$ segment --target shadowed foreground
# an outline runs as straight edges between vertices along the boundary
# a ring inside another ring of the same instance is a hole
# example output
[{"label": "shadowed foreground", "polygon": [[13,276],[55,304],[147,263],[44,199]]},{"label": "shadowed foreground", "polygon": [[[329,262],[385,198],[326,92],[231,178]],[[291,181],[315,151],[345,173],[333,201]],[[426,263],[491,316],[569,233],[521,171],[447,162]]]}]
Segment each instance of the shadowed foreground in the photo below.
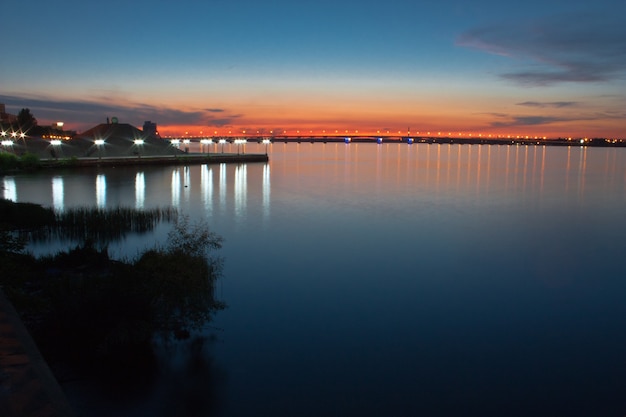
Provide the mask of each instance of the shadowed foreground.
[{"label": "shadowed foreground", "polygon": [[0,289],[0,415],[7,417],[62,417],[75,415],[71,409],[61,389],[11,304]]}]

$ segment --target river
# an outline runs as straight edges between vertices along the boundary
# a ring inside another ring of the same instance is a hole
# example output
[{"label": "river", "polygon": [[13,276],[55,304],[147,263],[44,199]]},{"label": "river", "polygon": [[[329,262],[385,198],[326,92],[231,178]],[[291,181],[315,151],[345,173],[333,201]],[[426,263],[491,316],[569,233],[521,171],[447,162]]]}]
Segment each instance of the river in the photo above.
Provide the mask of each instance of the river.
[{"label": "river", "polygon": [[[623,261],[626,230],[626,150],[612,148],[412,144],[274,143],[268,147],[270,163],[68,170],[1,177],[5,198],[44,204],[60,210],[75,206],[175,207],[193,220],[203,219],[224,238],[225,271],[216,294],[228,304],[207,330],[212,336],[190,363],[169,352],[170,362],[157,381],[123,399],[98,397],[69,382],[63,387],[79,410],[90,416],[184,415],[247,416],[593,416],[623,416],[626,412],[626,265]],[[131,236],[108,247],[113,256],[131,258],[144,248],[166,239],[167,224],[148,235]],[[35,253],[57,250],[54,244],[30,246]],[[265,153],[264,145],[249,143],[244,152]]]}]

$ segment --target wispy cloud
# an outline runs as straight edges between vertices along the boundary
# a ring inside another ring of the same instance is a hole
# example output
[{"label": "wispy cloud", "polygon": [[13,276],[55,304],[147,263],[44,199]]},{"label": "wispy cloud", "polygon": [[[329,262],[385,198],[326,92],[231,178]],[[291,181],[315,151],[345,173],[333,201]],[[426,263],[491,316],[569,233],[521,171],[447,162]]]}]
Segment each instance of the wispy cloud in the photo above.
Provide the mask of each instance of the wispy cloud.
[{"label": "wispy cloud", "polygon": [[531,126],[548,125],[557,123],[584,122],[621,119],[626,115],[622,112],[594,112],[590,113],[564,116],[554,115],[520,115],[500,113],[489,113],[494,119],[489,125],[493,127],[518,127]]},{"label": "wispy cloud", "polygon": [[565,82],[590,82],[609,81],[624,77],[626,73],[626,27],[623,23],[623,17],[618,14],[571,14],[556,16],[532,23],[509,22],[504,24],[473,29],[461,35],[457,40],[457,45],[522,60],[520,70],[499,74],[503,78],[523,85],[542,86]]},{"label": "wispy cloud", "polygon": [[570,101],[545,102],[530,101],[518,103],[515,105],[522,106],[541,108],[558,108],[573,107],[578,105],[578,102]]},{"label": "wispy cloud", "polygon": [[223,117],[214,117],[209,115],[205,118],[208,120],[207,125],[210,127],[216,127],[220,128],[225,127],[232,126],[234,121],[242,117],[242,114],[235,114],[231,115],[227,115]]},{"label": "wispy cloud", "polygon": [[546,125],[558,122],[571,121],[571,119],[561,117],[541,116],[510,116],[507,120],[497,121],[492,122],[490,126],[495,127],[533,126],[541,125]]}]

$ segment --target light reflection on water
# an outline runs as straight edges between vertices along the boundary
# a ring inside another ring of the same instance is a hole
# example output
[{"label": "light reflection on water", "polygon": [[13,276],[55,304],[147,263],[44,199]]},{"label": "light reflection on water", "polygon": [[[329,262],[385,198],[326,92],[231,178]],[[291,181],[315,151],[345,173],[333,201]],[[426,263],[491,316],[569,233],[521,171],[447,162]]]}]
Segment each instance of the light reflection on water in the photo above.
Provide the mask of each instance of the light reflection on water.
[{"label": "light reflection on water", "polygon": [[145,199],[145,176],[143,172],[137,172],[135,178],[135,208],[140,209],[144,209]]},{"label": "light reflection on water", "polygon": [[98,174],[96,177],[96,203],[97,207],[102,208],[106,207],[106,195],[107,191],[106,176],[103,174]]},{"label": "light reflection on water", "polygon": [[62,212],[64,209],[64,187],[63,178],[59,176],[52,177],[52,189],[53,207],[55,211]]},{"label": "light reflection on water", "polygon": [[8,200],[13,201],[17,201],[17,192],[14,178],[10,176],[7,176],[3,178],[3,197]]},{"label": "light reflection on water", "polygon": [[[216,365],[228,375],[221,382],[222,415],[317,415],[544,416],[623,415],[626,309],[622,243],[626,230],[626,150],[572,147],[365,144],[271,144],[269,164],[125,168],[5,177],[3,194],[16,200],[68,207],[85,204],[160,207],[172,204],[192,218],[203,218],[224,237],[225,275],[220,292],[230,308],[219,313],[214,326],[224,329],[210,352]],[[136,238],[136,246],[165,238],[166,228],[147,238]],[[247,144],[246,153],[264,153],[264,145]],[[159,395],[153,393],[145,408],[155,411]],[[116,415],[137,415],[137,406]]]}]

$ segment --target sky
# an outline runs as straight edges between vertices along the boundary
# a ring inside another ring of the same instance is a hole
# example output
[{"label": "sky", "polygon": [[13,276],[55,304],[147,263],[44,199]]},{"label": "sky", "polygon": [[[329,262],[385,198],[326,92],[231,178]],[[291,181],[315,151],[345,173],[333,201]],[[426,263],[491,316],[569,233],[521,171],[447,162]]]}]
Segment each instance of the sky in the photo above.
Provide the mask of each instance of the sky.
[{"label": "sky", "polygon": [[524,2],[434,0],[338,1],[148,0],[95,2],[82,0],[3,2],[0,30],[3,54],[0,64],[0,100],[11,114],[28,107],[42,126],[63,120],[67,129],[83,131],[112,117],[139,127],[148,119],[158,124],[160,134],[197,136],[254,133],[367,134],[409,132],[415,135],[501,135],[555,137],[595,137],[626,138],[626,0],[528,0]]}]

